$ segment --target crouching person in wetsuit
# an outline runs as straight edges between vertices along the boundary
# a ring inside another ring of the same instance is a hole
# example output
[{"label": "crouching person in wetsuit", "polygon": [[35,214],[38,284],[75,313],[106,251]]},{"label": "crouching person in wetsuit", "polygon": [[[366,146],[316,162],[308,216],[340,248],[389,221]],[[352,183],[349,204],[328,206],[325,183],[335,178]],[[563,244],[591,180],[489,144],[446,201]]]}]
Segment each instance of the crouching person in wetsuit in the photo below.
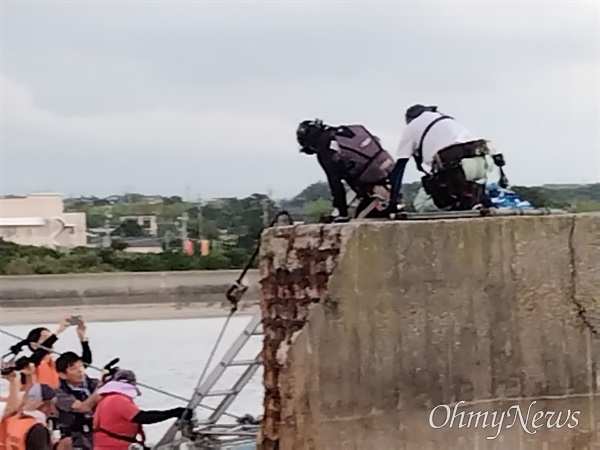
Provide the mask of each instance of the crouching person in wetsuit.
[{"label": "crouching person in wetsuit", "polygon": [[142,411],[135,404],[133,399],[142,394],[137,387],[135,374],[131,371],[125,370],[118,370],[111,379],[97,390],[100,398],[93,416],[93,450],[115,450],[140,449],[145,448],[145,436],[141,425],[158,423],[173,418],[187,420],[192,418],[193,412],[186,408],[180,407],[162,411]]},{"label": "crouching person in wetsuit", "polygon": [[[480,206],[488,206],[485,194],[485,186],[489,170],[495,165],[500,169],[501,185],[506,185],[506,179],[502,169],[504,162],[502,154],[496,154],[487,140],[474,135],[452,117],[438,112],[436,106],[413,105],[406,112],[405,119],[407,125],[403,132],[398,148],[397,160],[392,177],[392,186],[389,207],[389,212],[392,216],[396,213],[395,206],[400,195],[403,175],[406,165],[410,158],[414,157],[418,169],[423,173],[422,186],[414,201],[417,212],[447,210],[453,211],[470,210]],[[423,169],[423,163],[431,168],[431,175]]]},{"label": "crouching person in wetsuit", "polygon": [[52,434],[48,426],[48,417],[55,413],[54,402],[56,394],[53,388],[45,384],[36,383],[29,388],[25,395],[24,402],[19,412],[9,418],[6,423],[6,448],[10,450],[52,450],[53,444]]},{"label": "crouching person in wetsuit", "polygon": [[57,391],[56,406],[58,413],[58,427],[60,431],[62,444],[74,450],[92,450],[92,419],[93,411],[99,398],[96,390],[99,384],[99,380],[88,377],[85,373],[85,367],[81,358],[75,352],[65,352],[56,361],[56,368],[60,379]]},{"label": "crouching person in wetsuit", "polygon": [[301,147],[300,152],[310,155],[315,155],[326,175],[333,199],[333,205],[340,214],[334,221],[339,222],[349,221],[348,205],[342,180],[357,194],[361,201],[356,212],[356,216],[373,201],[374,190],[378,187],[387,187],[394,164],[393,158],[381,145],[378,138],[373,135],[362,125],[339,126],[335,127],[326,125],[320,120],[308,120],[300,123],[297,129],[297,141]]}]

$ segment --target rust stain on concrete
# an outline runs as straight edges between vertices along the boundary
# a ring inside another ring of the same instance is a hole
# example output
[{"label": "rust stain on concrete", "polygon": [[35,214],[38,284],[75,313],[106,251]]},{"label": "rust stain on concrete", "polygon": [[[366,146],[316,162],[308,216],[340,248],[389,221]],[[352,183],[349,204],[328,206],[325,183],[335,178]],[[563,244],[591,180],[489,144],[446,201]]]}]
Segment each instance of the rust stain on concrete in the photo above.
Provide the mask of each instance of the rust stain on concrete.
[{"label": "rust stain on concrete", "polygon": [[341,247],[341,226],[303,226],[303,232],[297,235],[295,227],[278,228],[267,231],[263,237],[265,243],[261,249],[260,281],[262,297],[261,304],[264,334],[263,359],[264,373],[263,378],[265,390],[263,419],[259,444],[263,450],[278,449],[279,431],[282,405],[279,384],[280,371],[285,362],[287,350],[293,342],[294,337],[305,325],[311,304],[320,302],[327,288],[327,282],[335,266]]}]

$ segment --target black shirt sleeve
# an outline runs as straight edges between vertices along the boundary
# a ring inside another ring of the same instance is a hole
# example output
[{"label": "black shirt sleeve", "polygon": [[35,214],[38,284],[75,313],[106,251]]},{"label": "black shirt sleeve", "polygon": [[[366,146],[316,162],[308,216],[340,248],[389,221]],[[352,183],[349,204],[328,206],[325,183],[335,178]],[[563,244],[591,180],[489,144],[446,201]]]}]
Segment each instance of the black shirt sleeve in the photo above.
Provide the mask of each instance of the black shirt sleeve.
[{"label": "black shirt sleeve", "polygon": [[44,425],[40,424],[34,424],[28,432],[26,437],[25,444],[25,450],[51,450],[52,448],[51,437],[50,432]]},{"label": "black shirt sleeve", "polygon": [[86,340],[81,342],[82,350],[82,361],[86,367],[92,364],[92,353],[89,344],[90,343]]},{"label": "black shirt sleeve", "polygon": [[139,424],[146,424],[146,425],[158,423],[173,418],[177,418],[184,414],[184,408],[175,408],[169,410],[159,411],[155,410],[149,411],[140,411],[133,417],[132,422]]}]

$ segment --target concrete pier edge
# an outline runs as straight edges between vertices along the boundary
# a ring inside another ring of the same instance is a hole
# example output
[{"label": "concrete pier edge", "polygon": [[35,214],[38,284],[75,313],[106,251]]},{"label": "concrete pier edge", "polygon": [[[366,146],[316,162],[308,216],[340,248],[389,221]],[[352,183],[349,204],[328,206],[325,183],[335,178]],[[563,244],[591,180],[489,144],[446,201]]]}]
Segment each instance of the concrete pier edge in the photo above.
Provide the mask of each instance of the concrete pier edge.
[{"label": "concrete pier edge", "polygon": [[[483,449],[549,448],[591,449],[592,441],[599,442],[596,427],[599,406],[597,381],[600,277],[600,217],[596,213],[558,216],[485,218],[393,223],[387,222],[318,226],[299,226],[268,230],[263,236],[260,266],[261,305],[264,321],[264,416],[256,446],[262,450],[478,448]],[[464,412],[476,414],[532,409],[546,411],[580,413],[577,427],[544,427],[530,434],[525,426],[502,427],[497,439],[489,439],[497,430],[453,427],[434,428],[428,423],[431,412],[437,405],[455,405],[462,400]]]}]

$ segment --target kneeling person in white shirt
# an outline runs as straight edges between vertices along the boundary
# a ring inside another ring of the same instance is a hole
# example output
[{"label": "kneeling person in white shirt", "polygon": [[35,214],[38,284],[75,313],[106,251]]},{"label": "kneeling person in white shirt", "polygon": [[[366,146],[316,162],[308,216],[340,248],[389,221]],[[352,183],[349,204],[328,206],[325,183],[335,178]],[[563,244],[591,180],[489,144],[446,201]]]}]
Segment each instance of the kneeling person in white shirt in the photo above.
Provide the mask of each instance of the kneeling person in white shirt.
[{"label": "kneeling person in white shirt", "polygon": [[[390,203],[390,214],[395,213],[405,167],[410,158],[414,157],[418,169],[423,172],[422,187],[414,201],[417,212],[443,210],[469,210],[479,206],[488,206],[485,197],[485,185],[489,171],[495,164],[500,168],[505,164],[501,153],[496,155],[486,139],[474,135],[461,124],[449,116],[438,112],[436,106],[413,105],[406,112],[405,118],[407,125],[403,132],[398,148],[396,165],[391,177],[392,185]],[[423,163],[431,168],[431,175],[423,169]],[[501,184],[507,184],[503,172]]]}]

